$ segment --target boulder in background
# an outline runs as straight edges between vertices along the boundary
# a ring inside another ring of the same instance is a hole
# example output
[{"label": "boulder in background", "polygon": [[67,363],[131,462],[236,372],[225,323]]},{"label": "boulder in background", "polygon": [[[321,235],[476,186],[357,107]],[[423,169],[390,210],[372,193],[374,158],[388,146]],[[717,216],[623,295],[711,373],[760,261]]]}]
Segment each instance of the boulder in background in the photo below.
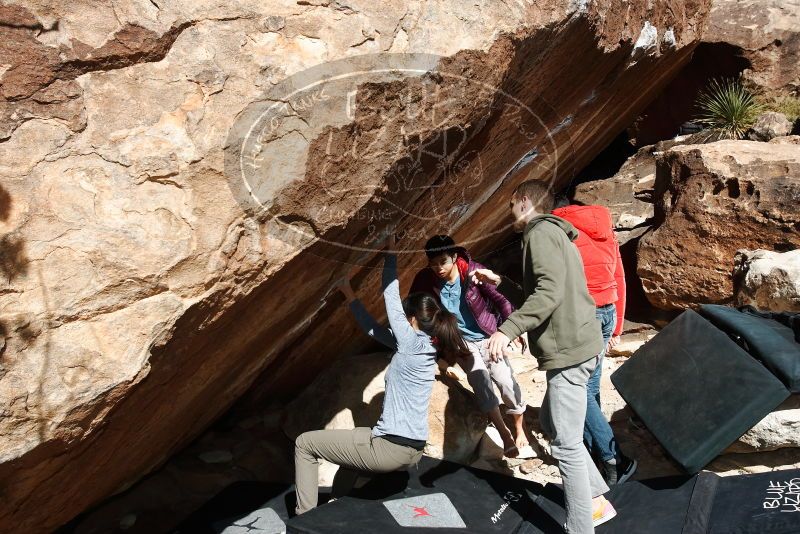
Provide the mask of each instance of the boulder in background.
[{"label": "boulder in background", "polygon": [[800,249],[781,253],[765,250],[741,250],[736,253],[734,260],[735,302],[737,306],[750,305],[760,310],[778,312],[800,312]]},{"label": "boulder in background", "polygon": [[668,150],[659,158],[656,175],[656,228],[640,239],[637,252],[638,260],[637,271],[648,299],[654,306],[664,309],[681,309],[704,303],[724,304],[734,301],[732,273],[736,251],[742,249],[792,250],[800,245],[800,145],[761,143],[749,141],[719,141],[710,144],[677,146]]},{"label": "boulder in background", "polygon": [[776,112],[769,111],[759,115],[751,129],[748,133],[748,137],[750,140],[766,142],[778,137],[788,136],[791,133],[793,125],[784,114]]}]

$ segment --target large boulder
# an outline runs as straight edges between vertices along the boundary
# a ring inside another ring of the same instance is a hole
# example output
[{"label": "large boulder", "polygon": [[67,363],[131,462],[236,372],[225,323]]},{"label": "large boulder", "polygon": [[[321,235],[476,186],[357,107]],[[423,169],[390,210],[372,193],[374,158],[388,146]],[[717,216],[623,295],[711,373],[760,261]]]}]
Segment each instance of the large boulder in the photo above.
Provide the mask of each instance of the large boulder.
[{"label": "large boulder", "polygon": [[654,189],[657,158],[665,151],[675,146],[706,142],[697,139],[700,135],[684,135],[639,148],[635,154],[628,158],[614,175],[608,178],[581,183],[574,188],[573,200],[583,205],[601,204],[610,210],[615,231],[620,245],[643,235],[652,226],[654,215]]},{"label": "large boulder", "polygon": [[720,141],[711,144],[678,146],[667,151],[659,158],[656,176],[656,219],[661,225],[641,238],[638,249],[638,272],[648,299],[654,306],[665,309],[680,309],[703,303],[730,303],[733,299],[732,273],[736,251],[742,249],[791,250],[800,246],[800,145],[765,143],[747,141]]},{"label": "large boulder", "polygon": [[[355,284],[367,295],[378,295],[371,257],[389,230],[404,232],[403,249],[418,250],[427,233],[449,231],[479,254],[509,235],[507,195],[524,178],[549,180],[559,188],[619,133],[690,58],[711,1],[665,0],[648,4],[613,0],[465,4],[451,0],[420,2],[237,1],[229,2],[27,2],[11,0],[0,5],[0,311],[0,405],[1,531],[8,532],[50,531],[106,496],[123,490],[186,445],[257,382],[251,402],[294,394],[336,356],[364,346],[332,287],[350,262],[363,266]],[[419,253],[401,258],[402,282],[408,282]]]},{"label": "large boulder", "polygon": [[775,94],[796,94],[800,88],[800,0],[713,0],[707,27],[703,35],[703,43],[721,43],[734,47],[738,55],[747,61],[748,66],[741,75],[748,85],[759,91]]},{"label": "large boulder", "polygon": [[741,250],[735,255],[734,264],[735,302],[737,306],[750,305],[761,310],[779,312],[785,311],[800,312],[800,249],[782,253],[763,250]]}]

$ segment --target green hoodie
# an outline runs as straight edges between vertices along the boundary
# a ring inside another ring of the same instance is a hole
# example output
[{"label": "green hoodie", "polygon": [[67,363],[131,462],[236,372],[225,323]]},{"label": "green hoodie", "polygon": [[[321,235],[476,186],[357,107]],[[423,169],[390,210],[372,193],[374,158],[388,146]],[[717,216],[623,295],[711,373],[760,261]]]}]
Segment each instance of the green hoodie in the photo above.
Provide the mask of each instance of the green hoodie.
[{"label": "green hoodie", "polygon": [[567,221],[554,215],[546,214],[534,217],[526,226],[522,240],[523,262],[523,288],[526,298],[524,304],[509,316],[499,329],[512,340],[527,331],[532,354],[537,358],[541,370],[561,369],[582,363],[601,352],[603,343],[600,325],[595,316],[595,304],[588,291],[582,261],[576,247],[571,242],[579,236],[577,230]]}]

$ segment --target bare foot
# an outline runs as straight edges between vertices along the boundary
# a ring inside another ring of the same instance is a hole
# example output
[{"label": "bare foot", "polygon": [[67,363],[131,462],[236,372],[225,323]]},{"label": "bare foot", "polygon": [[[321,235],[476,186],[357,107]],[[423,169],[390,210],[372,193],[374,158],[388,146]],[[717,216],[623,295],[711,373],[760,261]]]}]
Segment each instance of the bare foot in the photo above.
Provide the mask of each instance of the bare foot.
[{"label": "bare foot", "polygon": [[524,447],[528,447],[529,443],[524,433],[521,429],[518,429],[516,433],[515,444],[518,449],[522,449]]},{"label": "bare foot", "polygon": [[526,437],[524,427],[524,418],[523,414],[515,414],[512,416],[514,420],[515,434],[515,442],[516,446],[520,449],[529,445],[529,443]]},{"label": "bare foot", "polygon": [[519,450],[511,436],[510,432],[506,431],[508,433],[501,433],[501,437],[503,442],[504,450],[504,456],[511,458],[516,458],[519,454]]}]

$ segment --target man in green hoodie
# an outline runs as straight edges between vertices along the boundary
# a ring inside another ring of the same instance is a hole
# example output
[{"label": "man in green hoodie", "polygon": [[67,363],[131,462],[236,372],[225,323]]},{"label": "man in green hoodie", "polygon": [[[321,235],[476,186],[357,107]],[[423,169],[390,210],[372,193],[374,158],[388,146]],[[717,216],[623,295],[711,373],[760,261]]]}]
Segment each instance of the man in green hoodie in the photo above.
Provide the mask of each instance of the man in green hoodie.
[{"label": "man in green hoodie", "polygon": [[[523,270],[523,288],[526,298],[522,306],[512,313],[489,340],[489,351],[494,356],[500,356],[509,342],[527,331],[531,353],[537,358],[540,369],[546,371],[547,389],[540,412],[542,427],[550,436],[553,457],[558,461],[564,487],[567,517],[565,532],[583,534],[592,533],[594,527],[616,516],[613,506],[602,496],[608,488],[583,444],[583,430],[587,404],[586,385],[604,346],[600,326],[595,316],[595,303],[588,291],[583,266],[578,250],[571,242],[579,235],[571,223],[549,213],[552,203],[552,196],[547,185],[530,180],[519,185],[513,193],[510,205],[514,221],[514,230],[522,232]],[[499,283],[499,277],[488,271],[477,270],[473,276],[480,282]]]}]

